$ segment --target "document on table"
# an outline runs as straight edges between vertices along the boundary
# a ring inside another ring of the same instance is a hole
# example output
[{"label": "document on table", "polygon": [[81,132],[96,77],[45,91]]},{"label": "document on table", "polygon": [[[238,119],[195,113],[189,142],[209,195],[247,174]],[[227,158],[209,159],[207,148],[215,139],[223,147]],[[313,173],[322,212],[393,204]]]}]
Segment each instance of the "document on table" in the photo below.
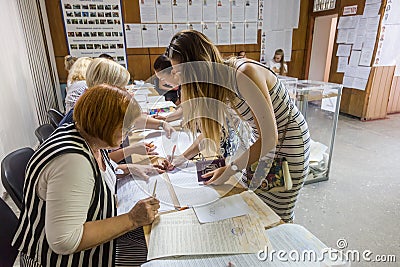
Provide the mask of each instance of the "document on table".
[{"label": "document on table", "polygon": [[232,195],[234,196],[225,197],[207,205],[203,206],[194,207],[194,210],[198,219],[200,223],[205,223],[214,222],[226,219],[231,218],[242,216],[247,214],[250,212],[249,207],[240,195]]},{"label": "document on table", "polygon": [[257,218],[248,215],[205,224],[199,223],[193,210],[188,210],[160,215],[158,220],[153,223],[150,238],[148,255],[147,260],[171,256],[184,255],[228,254],[251,253],[255,253],[266,246],[270,248],[270,245],[263,227]]},{"label": "document on table", "polygon": [[[181,155],[193,142],[193,139],[190,133],[182,131],[177,131],[172,133],[170,138],[167,138],[165,131],[149,131],[147,136],[146,137],[146,142],[150,142],[153,141],[154,145],[157,147],[155,151],[158,152],[159,156],[165,158],[169,155],[171,155],[174,145],[176,145],[175,156]],[[144,132],[144,134],[148,132]]]}]

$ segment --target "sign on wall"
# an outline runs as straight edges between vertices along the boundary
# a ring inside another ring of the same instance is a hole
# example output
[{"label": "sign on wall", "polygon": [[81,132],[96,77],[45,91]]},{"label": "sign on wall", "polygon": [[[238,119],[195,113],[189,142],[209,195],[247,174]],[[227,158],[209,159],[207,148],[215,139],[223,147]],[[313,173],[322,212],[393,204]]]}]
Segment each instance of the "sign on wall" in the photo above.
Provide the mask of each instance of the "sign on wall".
[{"label": "sign on wall", "polygon": [[65,28],[67,37],[68,47],[70,55],[78,57],[97,57],[103,53],[109,54],[120,64],[126,67],[126,58],[124,40],[123,25],[121,9],[121,5],[119,0],[93,0],[89,1],[81,0],[61,0]]}]

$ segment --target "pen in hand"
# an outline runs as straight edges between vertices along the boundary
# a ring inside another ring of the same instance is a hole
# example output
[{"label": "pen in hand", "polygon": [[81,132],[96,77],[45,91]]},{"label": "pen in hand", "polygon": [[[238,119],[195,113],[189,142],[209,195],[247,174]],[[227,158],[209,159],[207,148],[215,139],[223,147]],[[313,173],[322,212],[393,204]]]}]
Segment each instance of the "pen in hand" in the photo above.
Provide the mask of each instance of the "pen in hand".
[{"label": "pen in hand", "polygon": [[156,192],[157,182],[158,180],[155,181],[153,192],[152,195],[153,198],[157,197],[156,196]]},{"label": "pen in hand", "polygon": [[174,156],[176,148],[176,145],[173,146],[171,157],[170,160],[171,164],[173,161]]}]

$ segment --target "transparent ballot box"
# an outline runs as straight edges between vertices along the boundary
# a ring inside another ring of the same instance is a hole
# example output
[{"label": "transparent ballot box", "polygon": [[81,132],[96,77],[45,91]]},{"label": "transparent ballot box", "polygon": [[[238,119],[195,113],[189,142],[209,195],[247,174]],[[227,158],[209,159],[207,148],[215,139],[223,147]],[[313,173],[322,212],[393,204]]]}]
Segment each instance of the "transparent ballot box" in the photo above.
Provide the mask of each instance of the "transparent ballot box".
[{"label": "transparent ballot box", "polygon": [[296,102],[296,95],[298,79],[293,77],[277,75],[282,84],[285,86],[288,91],[291,98]]},{"label": "transparent ballot box", "polygon": [[329,175],[336,131],[342,90],[342,85],[338,84],[306,80],[299,80],[297,84],[296,93],[296,105],[302,113],[308,124],[311,138],[310,161],[310,172],[305,182],[306,184],[330,179]]}]

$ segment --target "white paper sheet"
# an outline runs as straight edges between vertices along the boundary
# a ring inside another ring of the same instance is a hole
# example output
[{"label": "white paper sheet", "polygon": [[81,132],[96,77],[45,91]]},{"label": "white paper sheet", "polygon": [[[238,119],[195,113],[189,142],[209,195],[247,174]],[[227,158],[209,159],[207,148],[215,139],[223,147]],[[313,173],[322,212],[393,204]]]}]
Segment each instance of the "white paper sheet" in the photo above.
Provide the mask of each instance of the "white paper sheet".
[{"label": "white paper sheet", "polygon": [[353,84],[353,88],[356,89],[361,90],[365,90],[368,82],[368,79],[354,78]]},{"label": "white paper sheet", "polygon": [[357,15],[355,16],[343,16],[339,18],[339,22],[338,23],[337,29],[348,29],[355,28],[358,26],[361,16]]},{"label": "white paper sheet", "polygon": [[258,0],[245,0],[245,20],[248,21],[257,21],[258,11]]},{"label": "white paper sheet", "polygon": [[171,155],[174,145],[176,145],[175,156],[180,155],[193,143],[193,138],[188,133],[181,131],[177,131],[172,133],[170,138],[167,138],[164,131],[155,131],[149,133],[146,137],[146,142],[151,142],[152,140],[157,147],[155,151],[159,153],[159,156],[165,158],[169,155]]},{"label": "white paper sheet", "polygon": [[310,162],[319,162],[323,160],[323,154],[327,151],[328,147],[325,145],[319,142],[312,140],[311,139],[310,146]]},{"label": "white paper sheet", "polygon": [[226,45],[230,44],[230,23],[226,23],[218,22],[217,25],[217,44],[220,45]]},{"label": "white paper sheet", "polygon": [[231,7],[232,13],[231,17],[233,22],[243,22],[245,19],[245,15],[244,0],[235,0],[231,2]]},{"label": "white paper sheet", "polygon": [[363,45],[364,39],[365,38],[364,35],[357,35],[352,47],[353,50],[361,50]]},{"label": "white paper sheet", "polygon": [[203,26],[203,34],[205,34],[213,43],[217,43],[217,30],[216,26],[214,22],[204,22],[202,26]]},{"label": "white paper sheet", "polygon": [[142,47],[142,41],[141,24],[125,24],[125,34],[126,44],[127,48],[138,48]]},{"label": "white paper sheet", "polygon": [[394,75],[394,76],[398,77],[396,76],[400,76],[400,59],[399,59],[396,64]]},{"label": "white paper sheet", "polygon": [[172,0],[172,4],[173,20],[174,23],[186,23],[188,20],[188,1],[186,0]]},{"label": "white paper sheet", "polygon": [[361,51],[353,50],[352,50],[349,63],[350,66],[358,66],[359,64],[360,59],[361,55]]},{"label": "white paper sheet", "polygon": [[350,77],[345,75],[343,78],[343,86],[349,88],[353,88],[353,85],[354,77]]},{"label": "white paper sheet", "polygon": [[217,0],[217,18],[218,22],[229,22],[230,20],[230,4],[229,0]]},{"label": "white paper sheet", "polygon": [[244,44],[245,42],[245,27],[244,23],[238,22],[232,22],[231,25],[231,44]]},{"label": "white paper sheet", "polygon": [[188,21],[191,22],[201,22],[202,20],[203,14],[203,10],[202,6],[203,2],[202,0],[191,0],[189,1],[188,2]]},{"label": "white paper sheet", "polygon": [[349,30],[347,29],[339,29],[337,32],[336,43],[345,43],[347,40],[347,38]]},{"label": "white paper sheet", "polygon": [[169,44],[174,34],[173,29],[173,25],[171,24],[158,24],[158,46],[161,47],[167,47]]},{"label": "white paper sheet", "polygon": [[187,25],[187,29],[194,30],[201,32],[202,32],[203,26],[201,23],[188,23]]},{"label": "white paper sheet", "polygon": [[373,56],[373,48],[365,48],[364,45],[361,51],[361,55],[359,63],[359,65],[364,66],[369,66],[371,65],[371,61]]},{"label": "white paper sheet", "polygon": [[257,27],[257,23],[255,22],[246,22],[245,25],[245,43],[248,44],[256,44],[257,42],[257,32],[258,28]]},{"label": "white paper sheet", "polygon": [[156,23],[157,21],[155,4],[155,0],[139,0],[140,13],[141,19],[141,23]]},{"label": "white paper sheet", "polygon": [[394,66],[396,63],[396,59],[400,54],[398,50],[398,45],[400,42],[400,24],[395,24],[391,25],[385,25],[381,27],[381,31],[379,41],[378,48],[376,54],[376,61],[377,63],[373,66]]},{"label": "white paper sheet", "polygon": [[348,29],[347,35],[347,39],[345,43],[348,44],[352,44],[354,43],[356,39],[357,33],[356,29]]},{"label": "white paper sheet", "polygon": [[338,61],[337,70],[338,73],[344,73],[346,70],[348,63],[348,57],[338,57]]},{"label": "white paper sheet", "polygon": [[231,196],[222,198],[215,202],[205,206],[195,207],[194,210],[198,219],[200,223],[205,223],[214,222],[226,219],[245,215],[249,213],[249,207],[240,195],[235,195]]},{"label": "white paper sheet", "polygon": [[363,15],[365,17],[373,17],[377,15],[378,15],[380,9],[381,3],[376,3],[372,4],[369,4],[365,5]]},{"label": "white paper sheet", "polygon": [[[321,103],[321,109],[324,110],[329,111],[334,113],[336,110],[337,101],[337,97],[328,97],[330,98],[323,97]],[[331,93],[337,94],[337,90],[334,89],[332,90],[326,89],[323,94],[325,95],[329,95]]]},{"label": "white paper sheet", "polygon": [[158,33],[158,28],[157,24],[142,24],[142,31],[143,47],[158,47],[158,37],[157,39]]},{"label": "white paper sheet", "polygon": [[398,1],[392,0],[391,3],[388,1],[382,23],[386,25],[395,24],[400,24],[400,2]]},{"label": "white paper sheet", "polygon": [[174,34],[175,34],[183,30],[186,30],[187,28],[187,24],[173,24],[173,30]]},{"label": "white paper sheet", "polygon": [[160,215],[159,220],[152,224],[148,255],[148,260],[169,256],[182,255],[226,254],[251,253],[255,253],[269,244],[263,228],[258,220],[247,215],[216,222],[204,224],[199,223],[192,209],[161,215]]},{"label": "white paper sheet", "polygon": [[170,0],[156,0],[157,20],[158,23],[172,23],[172,1]]},{"label": "white paper sheet", "polygon": [[217,15],[216,10],[217,0],[203,0],[203,21],[206,22],[214,22],[214,24],[217,20]]},{"label": "white paper sheet", "polygon": [[339,47],[338,48],[337,51],[336,56],[342,57],[346,56],[344,57],[350,56],[351,46],[352,45],[348,45],[341,44],[337,46]]}]

